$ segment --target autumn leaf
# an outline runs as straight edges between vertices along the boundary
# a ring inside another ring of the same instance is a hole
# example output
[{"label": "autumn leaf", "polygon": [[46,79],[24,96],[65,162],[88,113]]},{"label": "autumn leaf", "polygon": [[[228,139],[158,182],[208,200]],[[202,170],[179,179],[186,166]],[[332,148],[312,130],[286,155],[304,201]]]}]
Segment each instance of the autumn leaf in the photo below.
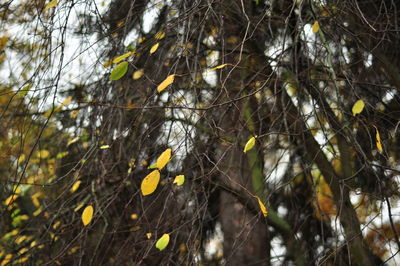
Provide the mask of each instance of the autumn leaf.
[{"label": "autumn leaf", "polygon": [[140,70],[135,71],[132,77],[134,81],[135,80],[140,79],[143,75],[144,74],[144,70],[142,69],[138,69]]},{"label": "autumn leaf", "polygon": [[100,146],[100,149],[109,149],[110,147],[110,145],[104,145]]},{"label": "autumn leaf", "polygon": [[320,27],[319,26],[319,22],[318,21],[314,21],[314,23],[312,27],[312,31],[313,33],[317,33],[319,31]]},{"label": "autumn leaf", "polygon": [[82,214],[82,221],[85,227],[86,226],[87,226],[91,221],[93,217],[93,214],[94,210],[92,206],[90,205],[88,206],[84,209],[84,210]]},{"label": "autumn leaf", "polygon": [[262,202],[259,197],[256,197],[258,201],[258,203],[262,212],[263,216],[266,217],[268,213],[265,206]]},{"label": "autumn leaf", "polygon": [[244,152],[245,153],[253,148],[255,144],[255,141],[256,137],[251,137],[247,142],[245,145]]},{"label": "autumn leaf", "polygon": [[155,191],[158,185],[160,178],[160,173],[158,170],[154,170],[144,178],[141,184],[141,191],[144,197],[145,196],[151,194]]},{"label": "autumn leaf", "polygon": [[217,66],[211,69],[213,71],[219,69],[221,69],[227,66],[229,64],[224,64]]},{"label": "autumn leaf", "polygon": [[73,185],[70,190],[71,193],[75,192],[79,187],[81,183],[81,181],[79,180],[77,181],[76,181]]},{"label": "autumn leaf", "polygon": [[153,233],[146,233],[146,236],[149,240],[151,238],[152,234]]},{"label": "autumn leaf", "polygon": [[364,102],[361,99],[359,100],[353,105],[352,110],[353,116],[354,116],[361,113],[363,110],[365,106]]},{"label": "autumn leaf", "polygon": [[48,3],[46,5],[44,9],[44,10],[48,10],[48,9],[56,7],[58,3],[58,0],[53,0]]},{"label": "autumn leaf", "polygon": [[175,74],[171,74],[173,75],[169,75],[157,88],[157,92],[159,93],[162,92],[165,88],[174,82]]},{"label": "autumn leaf", "polygon": [[380,134],[377,128],[378,127],[375,127],[376,131],[376,145],[380,153],[384,152],[383,151],[382,143],[381,142]]},{"label": "autumn leaf", "polygon": [[113,63],[118,63],[120,62],[131,55],[132,55],[132,54],[131,50],[130,52],[128,52],[120,56],[114,58],[112,62]]},{"label": "autumn leaf", "polygon": [[160,31],[155,34],[155,38],[156,40],[160,40],[164,38],[165,36],[165,32],[161,31]]},{"label": "autumn leaf", "polygon": [[173,151],[169,148],[168,148],[158,157],[157,162],[156,164],[158,169],[160,170],[164,168],[166,164],[170,161],[172,152]]},{"label": "autumn leaf", "polygon": [[122,62],[116,66],[115,66],[111,72],[110,79],[112,81],[117,80],[123,77],[126,73],[128,69],[128,62],[124,61],[125,62]]},{"label": "autumn leaf", "polygon": [[156,248],[160,250],[160,251],[164,250],[167,246],[170,240],[170,238],[169,234],[164,234],[156,243]]},{"label": "autumn leaf", "polygon": [[184,184],[185,179],[184,175],[179,175],[177,176],[176,176],[173,182],[175,184],[178,186],[180,186]]},{"label": "autumn leaf", "polygon": [[159,43],[156,43],[156,44],[152,46],[150,50],[150,54],[151,54],[155,53],[159,46]]}]

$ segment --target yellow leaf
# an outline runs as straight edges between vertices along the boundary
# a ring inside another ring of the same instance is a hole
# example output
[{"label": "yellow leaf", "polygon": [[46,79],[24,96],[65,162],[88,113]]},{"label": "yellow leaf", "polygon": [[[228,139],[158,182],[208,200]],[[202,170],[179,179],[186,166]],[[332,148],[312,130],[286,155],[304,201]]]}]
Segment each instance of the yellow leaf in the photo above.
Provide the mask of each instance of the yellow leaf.
[{"label": "yellow leaf", "polygon": [[150,54],[154,54],[152,53],[156,52],[157,48],[158,50],[159,44],[160,43],[156,43],[156,44],[152,46],[150,50]]},{"label": "yellow leaf", "polygon": [[359,100],[353,105],[352,110],[353,116],[354,116],[361,113],[363,110],[365,106],[364,102],[361,99]]},{"label": "yellow leaf", "polygon": [[258,203],[262,212],[263,216],[266,217],[268,213],[265,206],[262,202],[259,197],[256,197],[258,201]]},{"label": "yellow leaf", "polygon": [[44,9],[45,10],[56,7],[58,3],[58,0],[53,0],[48,3],[46,5]]},{"label": "yellow leaf", "polygon": [[132,52],[128,52],[120,56],[114,58],[112,62],[113,63],[118,63],[120,62],[131,55],[132,55]]},{"label": "yellow leaf", "polygon": [[67,147],[76,142],[81,138],[79,137],[78,136],[68,141],[67,146]]},{"label": "yellow leaf", "polygon": [[144,69],[140,69],[136,71],[135,71],[132,77],[134,81],[135,80],[140,79],[142,77],[144,73]]},{"label": "yellow leaf", "polygon": [[80,110],[75,110],[70,113],[70,118],[74,119],[75,118],[78,116]]},{"label": "yellow leaf", "polygon": [[99,149],[107,149],[111,147],[108,145],[103,145],[99,147],[101,148]]},{"label": "yellow leaf", "polygon": [[70,190],[71,193],[75,192],[79,187],[81,183],[81,181],[79,180],[77,181],[76,181],[73,185]]},{"label": "yellow leaf", "polygon": [[383,149],[380,136],[378,129],[375,126],[376,132],[376,145],[380,153],[381,152],[382,154],[383,150]]},{"label": "yellow leaf", "polygon": [[164,168],[166,164],[170,161],[171,157],[172,150],[169,148],[168,147],[158,158],[156,164],[158,169],[160,170]]},{"label": "yellow leaf", "polygon": [[314,23],[312,27],[312,31],[313,33],[317,33],[318,32],[320,27],[319,26],[319,22],[318,21],[314,21]]},{"label": "yellow leaf", "polygon": [[150,239],[152,235],[152,233],[147,233],[146,236],[149,240]]},{"label": "yellow leaf", "polygon": [[244,149],[244,153],[245,153],[253,148],[255,144],[255,141],[256,137],[251,137],[247,142]]},{"label": "yellow leaf", "polygon": [[155,35],[155,39],[160,40],[164,38],[165,36],[165,32],[161,31],[157,32]]},{"label": "yellow leaf", "polygon": [[164,234],[156,243],[156,248],[160,250],[160,251],[164,250],[167,246],[169,242],[170,238],[169,234]]},{"label": "yellow leaf", "polygon": [[19,196],[14,194],[10,196],[4,201],[4,205],[8,206],[9,205],[15,201],[18,197]]},{"label": "yellow leaf", "polygon": [[212,71],[215,70],[223,68],[227,66],[229,64],[224,64],[217,66],[211,69]]},{"label": "yellow leaf", "polygon": [[133,221],[134,220],[138,219],[138,214],[134,213],[130,215],[130,217]]},{"label": "yellow leaf", "polygon": [[48,157],[50,153],[48,152],[50,151],[45,150],[41,150],[39,151],[38,152],[38,157],[44,159]]},{"label": "yellow leaf", "polygon": [[174,82],[175,74],[171,74],[173,75],[169,75],[157,88],[158,93],[162,92],[165,88]]},{"label": "yellow leaf", "polygon": [[83,207],[83,203],[80,203],[76,208],[75,206],[74,212],[77,212],[78,211]]},{"label": "yellow leaf", "polygon": [[82,221],[84,225],[85,226],[89,224],[91,222],[93,215],[94,210],[92,206],[90,205],[88,206],[87,206],[84,210],[82,214]]},{"label": "yellow leaf", "polygon": [[158,170],[154,170],[144,178],[141,184],[141,190],[143,195],[145,196],[153,193],[156,189],[158,185],[160,178],[160,173]]},{"label": "yellow leaf", "polygon": [[184,184],[185,179],[184,175],[179,175],[177,176],[176,176],[173,182],[175,184],[178,186],[180,186]]},{"label": "yellow leaf", "polygon": [[61,104],[61,106],[64,106],[70,103],[72,99],[72,96],[70,96],[66,98]]}]

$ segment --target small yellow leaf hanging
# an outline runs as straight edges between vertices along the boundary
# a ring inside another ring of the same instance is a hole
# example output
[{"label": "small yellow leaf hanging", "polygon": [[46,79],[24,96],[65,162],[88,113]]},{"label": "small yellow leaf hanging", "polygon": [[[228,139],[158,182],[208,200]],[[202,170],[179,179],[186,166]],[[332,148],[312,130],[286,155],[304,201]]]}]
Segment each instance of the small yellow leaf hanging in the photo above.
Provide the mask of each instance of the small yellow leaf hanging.
[{"label": "small yellow leaf hanging", "polygon": [[45,10],[56,7],[58,3],[58,0],[53,0],[48,3],[46,5],[44,9]]},{"label": "small yellow leaf hanging", "polygon": [[156,248],[160,250],[160,251],[164,250],[167,246],[170,240],[170,238],[169,234],[164,234],[156,243]]},{"label": "small yellow leaf hanging", "polygon": [[217,66],[211,69],[212,71],[226,67],[228,64],[224,64]]},{"label": "small yellow leaf hanging", "polygon": [[381,142],[380,134],[377,128],[378,127],[375,127],[376,131],[376,145],[380,153],[384,152],[383,151],[382,143]]},{"label": "small yellow leaf hanging", "polygon": [[179,175],[177,176],[176,176],[173,182],[175,184],[178,186],[180,186],[184,184],[185,179],[184,175]]},{"label": "small yellow leaf hanging", "polygon": [[353,116],[354,116],[361,113],[363,110],[365,106],[364,102],[361,99],[359,100],[353,105],[352,110]]},{"label": "small yellow leaf hanging", "polygon": [[160,40],[164,38],[165,36],[165,32],[161,31],[157,32],[155,35],[155,39]]},{"label": "small yellow leaf hanging", "polygon": [[157,91],[158,93],[162,92],[164,89],[174,82],[175,74],[171,74],[173,75],[169,75],[159,86],[158,84]]},{"label": "small yellow leaf hanging", "polygon": [[314,21],[314,23],[312,27],[312,31],[313,33],[317,33],[318,32],[320,27],[319,26],[319,22],[318,21]]},{"label": "small yellow leaf hanging", "polygon": [[262,202],[259,197],[256,197],[258,201],[258,203],[262,212],[263,216],[266,217],[268,213],[265,206]]},{"label": "small yellow leaf hanging", "polygon": [[113,63],[118,63],[120,62],[131,55],[132,55],[132,52],[128,52],[120,56],[114,58],[112,62]]},{"label": "small yellow leaf hanging", "polygon": [[104,145],[100,146],[100,149],[109,149],[110,147],[110,145]]},{"label": "small yellow leaf hanging", "polygon": [[77,181],[76,181],[73,185],[70,190],[71,193],[75,192],[79,187],[81,183],[81,181],[79,180]]},{"label": "small yellow leaf hanging", "polygon": [[159,43],[156,43],[156,44],[152,46],[150,50],[150,54],[152,54],[156,52],[159,46]]},{"label": "small yellow leaf hanging", "polygon": [[158,169],[160,170],[164,168],[166,164],[170,161],[172,152],[172,149],[168,148],[158,157],[157,162],[156,164]]},{"label": "small yellow leaf hanging", "polygon": [[92,206],[90,205],[88,206],[84,209],[84,210],[82,214],[82,221],[84,225],[84,226],[88,225],[91,221],[93,217],[93,214],[94,210]]},{"label": "small yellow leaf hanging", "polygon": [[134,81],[135,80],[140,79],[142,77],[144,73],[144,69],[140,69],[136,71],[135,71],[132,77]]},{"label": "small yellow leaf hanging", "polygon": [[158,185],[160,178],[160,173],[158,170],[154,170],[144,178],[141,184],[141,191],[144,197],[145,196],[151,194],[155,191]]},{"label": "small yellow leaf hanging", "polygon": [[152,234],[153,233],[146,233],[146,236],[149,240],[151,238]]},{"label": "small yellow leaf hanging", "polygon": [[255,144],[255,141],[256,137],[251,137],[247,142],[244,149],[244,153],[245,153],[253,148]]}]

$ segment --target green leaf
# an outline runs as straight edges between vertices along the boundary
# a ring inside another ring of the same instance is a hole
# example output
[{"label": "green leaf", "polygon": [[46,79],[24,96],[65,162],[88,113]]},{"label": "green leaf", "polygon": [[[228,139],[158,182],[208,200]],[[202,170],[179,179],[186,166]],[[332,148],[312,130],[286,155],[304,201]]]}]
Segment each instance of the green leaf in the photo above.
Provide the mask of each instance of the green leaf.
[{"label": "green leaf", "polygon": [[110,78],[111,81],[116,80],[118,80],[123,77],[126,73],[128,69],[128,62],[125,61],[118,64],[118,65],[114,67],[111,73]]}]

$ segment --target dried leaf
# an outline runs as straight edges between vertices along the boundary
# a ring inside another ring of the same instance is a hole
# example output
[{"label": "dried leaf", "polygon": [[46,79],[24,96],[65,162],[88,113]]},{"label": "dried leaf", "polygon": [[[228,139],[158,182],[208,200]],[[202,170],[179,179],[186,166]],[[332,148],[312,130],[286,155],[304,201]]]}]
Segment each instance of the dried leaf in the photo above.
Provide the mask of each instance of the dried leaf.
[{"label": "dried leaf", "polygon": [[144,178],[141,184],[141,191],[144,197],[145,196],[151,194],[155,191],[158,185],[160,178],[160,173],[158,170],[154,170]]},{"label": "dried leaf", "polygon": [[266,217],[268,213],[265,206],[262,202],[259,197],[256,197],[258,201],[258,203],[262,212],[263,216]]},{"label": "dried leaf", "polygon": [[100,146],[100,149],[109,149],[110,147],[110,145],[104,145]]},{"label": "dried leaf", "polygon": [[154,54],[152,53],[156,52],[157,48],[158,50],[159,44],[160,43],[156,43],[156,44],[152,46],[150,50],[150,54]]},{"label": "dried leaf", "polygon": [[353,105],[352,110],[353,116],[354,116],[361,113],[363,110],[365,106],[364,102],[361,99],[359,100]]},{"label": "dried leaf", "polygon": [[173,151],[169,148],[168,148],[158,157],[157,162],[156,164],[158,169],[160,170],[164,168],[166,164],[170,161],[172,152]]},{"label": "dried leaf", "polygon": [[255,144],[255,141],[256,137],[251,137],[247,142],[244,149],[244,153],[245,153],[253,148]]},{"label": "dried leaf", "polygon": [[177,176],[176,176],[173,182],[175,184],[178,186],[180,186],[184,184],[185,179],[184,175],[179,175]]},{"label": "dried leaf", "polygon": [[110,79],[111,81],[120,79],[121,78],[125,75],[128,69],[128,62],[124,61],[125,62],[122,62],[113,68],[113,69],[110,75]]},{"label": "dried leaf", "polygon": [[88,206],[84,209],[84,210],[82,214],[82,221],[85,227],[86,226],[87,226],[91,221],[93,217],[93,214],[94,210],[92,206],[90,205]]},{"label": "dried leaf", "polygon": [[160,250],[160,251],[164,250],[167,246],[169,242],[170,238],[169,234],[164,234],[156,243],[156,248]]},{"label": "dried leaf", "polygon": [[171,74],[173,75],[169,75],[157,88],[157,92],[159,93],[162,92],[165,88],[174,82],[175,74]]},{"label": "dried leaf", "polygon": [[320,27],[319,26],[319,22],[318,21],[314,21],[314,23],[312,27],[312,31],[313,33],[317,33],[319,31]]}]

